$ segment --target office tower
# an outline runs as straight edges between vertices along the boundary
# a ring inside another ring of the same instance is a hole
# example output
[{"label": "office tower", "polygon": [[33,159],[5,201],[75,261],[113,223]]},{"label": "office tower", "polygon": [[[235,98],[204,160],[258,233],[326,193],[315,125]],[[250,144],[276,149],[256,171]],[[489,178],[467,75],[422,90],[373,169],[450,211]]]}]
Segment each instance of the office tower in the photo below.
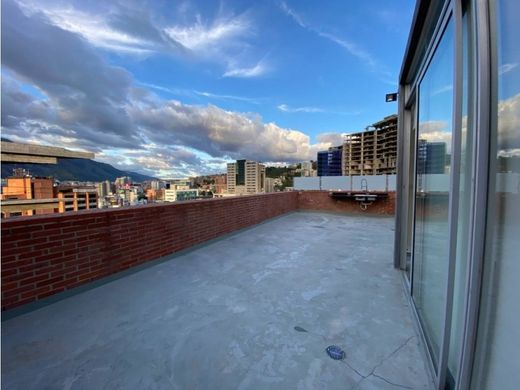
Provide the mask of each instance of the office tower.
[{"label": "office tower", "polygon": [[428,142],[424,139],[420,139],[418,144],[417,161],[417,173],[422,174],[445,174],[446,158],[446,142]]},{"label": "office tower", "polygon": [[342,165],[342,154],[343,146],[330,147],[327,151],[321,151],[317,153],[318,176],[342,176],[342,171],[341,167]]},{"label": "office tower", "polygon": [[265,166],[257,162],[248,160],[238,160],[234,163],[229,163],[227,166],[227,187],[228,193],[235,194],[251,194],[265,192]]}]

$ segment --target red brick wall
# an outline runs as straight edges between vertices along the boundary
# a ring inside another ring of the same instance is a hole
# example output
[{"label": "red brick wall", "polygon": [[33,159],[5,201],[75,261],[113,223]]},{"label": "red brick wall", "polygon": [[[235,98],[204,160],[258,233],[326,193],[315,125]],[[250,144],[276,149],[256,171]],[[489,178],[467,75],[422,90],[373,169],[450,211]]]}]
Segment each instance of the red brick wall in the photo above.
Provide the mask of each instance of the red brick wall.
[{"label": "red brick wall", "polygon": [[153,205],[115,210],[96,210],[72,213],[27,217],[4,220],[1,225],[2,237],[2,311],[37,300],[148,261],[170,254],[197,244],[297,209],[298,196],[296,192],[281,193],[230,198],[195,201],[164,205]]},{"label": "red brick wall", "polygon": [[339,200],[331,198],[328,191],[299,191],[299,209],[353,213],[373,214],[378,215],[394,215],[395,211],[395,192],[390,192],[387,199],[376,200],[373,204],[369,205],[366,211],[361,210],[359,202],[352,199],[344,200]]},{"label": "red brick wall", "polygon": [[[194,245],[258,223],[268,219],[297,209],[362,213],[356,201],[336,201],[330,198],[327,191],[304,191],[279,193],[154,205],[120,209],[82,211],[82,212],[25,217],[3,220],[1,225],[2,241],[1,275],[2,283],[2,310],[13,308],[89,282],[154,259],[171,254]],[[393,214],[394,195],[390,194],[389,200],[375,202],[364,214]]]}]

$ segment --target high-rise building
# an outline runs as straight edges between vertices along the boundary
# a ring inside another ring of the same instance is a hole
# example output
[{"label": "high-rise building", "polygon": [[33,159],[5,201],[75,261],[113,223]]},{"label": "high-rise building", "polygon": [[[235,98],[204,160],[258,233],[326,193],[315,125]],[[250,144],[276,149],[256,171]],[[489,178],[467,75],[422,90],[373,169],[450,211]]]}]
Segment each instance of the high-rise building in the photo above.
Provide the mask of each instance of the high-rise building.
[{"label": "high-rise building", "polygon": [[152,180],[150,183],[150,188],[154,190],[158,190],[162,188],[164,188],[164,183],[158,180]]},{"label": "high-rise building", "polygon": [[227,192],[233,194],[250,194],[265,192],[265,166],[257,162],[248,160],[238,160],[234,163],[229,163],[227,166]]},{"label": "high-rise building", "polygon": [[346,176],[357,175],[371,175],[396,174],[397,154],[397,115],[390,115],[382,120],[371,125],[365,131],[346,135],[343,146],[342,163],[342,175]]},{"label": "high-rise building", "polygon": [[317,154],[317,175],[320,176],[326,176],[328,172],[328,151],[319,151]]},{"label": "high-rise building", "polygon": [[422,174],[444,174],[446,166],[446,142],[427,142],[426,140],[420,139],[418,143],[417,160],[417,173]]},{"label": "high-rise building", "polygon": [[343,146],[330,147],[327,151],[321,151],[317,153],[318,176],[342,176],[342,171],[341,167],[342,165],[342,154]]},{"label": "high-rise building", "polygon": [[107,180],[102,182],[97,183],[97,187],[98,195],[99,198],[104,198],[109,195],[112,191],[111,190],[111,185],[110,181]]},{"label": "high-rise building", "polygon": [[125,177],[116,178],[115,181],[115,185],[118,187],[123,187],[128,184],[129,185],[133,184],[132,183],[132,179],[128,176],[123,176]]}]

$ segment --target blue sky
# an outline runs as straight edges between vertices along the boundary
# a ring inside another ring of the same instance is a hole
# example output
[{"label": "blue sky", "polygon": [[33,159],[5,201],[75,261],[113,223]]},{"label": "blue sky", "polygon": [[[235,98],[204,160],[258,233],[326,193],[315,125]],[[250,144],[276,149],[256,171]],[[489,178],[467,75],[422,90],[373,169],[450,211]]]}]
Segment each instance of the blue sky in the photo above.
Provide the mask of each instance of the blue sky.
[{"label": "blue sky", "polygon": [[397,103],[385,103],[384,94],[397,90],[397,80],[413,15],[414,1],[264,1],[199,1],[109,2],[5,0],[2,14],[2,135],[21,141],[43,143],[94,151],[98,159],[122,168],[163,177],[181,176],[224,171],[225,162],[239,157],[269,162],[291,162],[315,159],[316,151],[341,142],[341,134],[360,130],[397,110]]}]

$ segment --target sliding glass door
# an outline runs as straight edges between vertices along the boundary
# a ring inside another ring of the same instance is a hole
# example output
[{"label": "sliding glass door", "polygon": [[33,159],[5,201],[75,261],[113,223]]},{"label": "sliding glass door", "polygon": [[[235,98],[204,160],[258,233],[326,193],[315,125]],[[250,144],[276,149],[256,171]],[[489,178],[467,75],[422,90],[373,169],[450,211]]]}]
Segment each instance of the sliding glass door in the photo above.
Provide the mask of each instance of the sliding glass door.
[{"label": "sliding glass door", "polygon": [[449,20],[418,87],[418,126],[416,146],[415,219],[412,290],[412,295],[435,365],[438,365],[444,325],[449,258],[449,228],[448,217],[450,194],[450,180],[452,136],[454,47],[453,30],[452,22]]}]

